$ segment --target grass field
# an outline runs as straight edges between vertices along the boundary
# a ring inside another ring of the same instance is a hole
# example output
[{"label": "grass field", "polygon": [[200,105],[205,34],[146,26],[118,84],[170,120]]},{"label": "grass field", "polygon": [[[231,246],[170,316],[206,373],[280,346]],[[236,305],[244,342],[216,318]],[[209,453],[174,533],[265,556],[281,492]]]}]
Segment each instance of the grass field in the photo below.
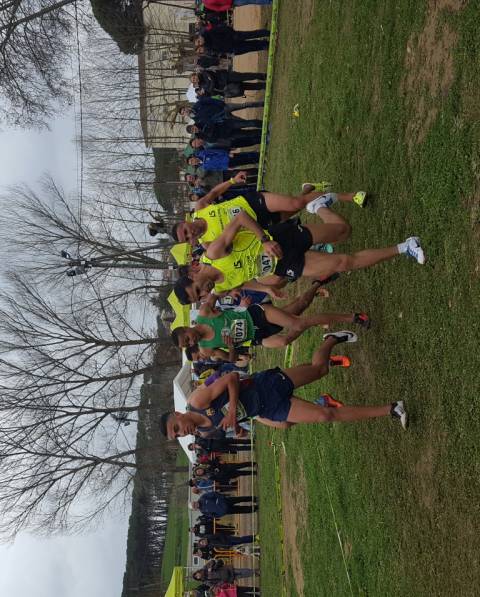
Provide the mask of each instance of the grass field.
[{"label": "grass field", "polygon": [[[298,395],[311,399],[324,389],[350,404],[383,403],[403,397],[411,413],[411,426],[407,434],[389,420],[330,427],[304,426],[287,432],[259,429],[261,518],[262,556],[262,589],[268,597],[280,595],[312,597],[341,595],[396,596],[479,595],[480,578],[480,469],[479,418],[480,236],[480,37],[478,1],[363,1],[283,0],[280,4],[266,187],[279,192],[298,193],[301,181],[329,179],[337,190],[369,190],[373,200],[365,210],[346,205],[337,208],[353,225],[352,239],[341,248],[346,252],[397,243],[413,233],[422,237],[429,263],[422,267],[403,258],[346,276],[332,286],[325,310],[366,310],[375,322],[371,331],[362,333],[359,344],[338,351],[348,353],[355,363],[349,371],[334,370],[328,378]],[[321,335],[312,332],[295,345],[294,363],[308,361]],[[282,516],[278,515],[275,492],[274,464],[281,468]],[[260,354],[259,365],[278,365],[283,358],[274,352]],[[292,118],[292,107],[300,104],[300,118]],[[279,446],[275,455],[270,440]]]}]

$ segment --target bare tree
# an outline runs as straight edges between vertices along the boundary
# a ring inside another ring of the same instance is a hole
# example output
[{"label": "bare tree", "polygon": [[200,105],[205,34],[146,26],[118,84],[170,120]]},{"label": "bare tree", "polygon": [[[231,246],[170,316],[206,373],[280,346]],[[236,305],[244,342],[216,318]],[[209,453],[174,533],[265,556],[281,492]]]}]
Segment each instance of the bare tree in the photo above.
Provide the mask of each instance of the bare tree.
[{"label": "bare tree", "polygon": [[42,127],[53,114],[58,105],[66,103],[70,97],[70,83],[66,77],[64,65],[65,58],[70,52],[70,38],[75,29],[75,22],[72,16],[73,12],[81,27],[87,27],[91,18],[80,8],[74,11],[72,7],[75,0],[62,0],[55,2],[48,0],[13,0],[0,4],[0,86],[3,99],[0,110],[0,118],[10,124],[25,127],[35,126]]}]

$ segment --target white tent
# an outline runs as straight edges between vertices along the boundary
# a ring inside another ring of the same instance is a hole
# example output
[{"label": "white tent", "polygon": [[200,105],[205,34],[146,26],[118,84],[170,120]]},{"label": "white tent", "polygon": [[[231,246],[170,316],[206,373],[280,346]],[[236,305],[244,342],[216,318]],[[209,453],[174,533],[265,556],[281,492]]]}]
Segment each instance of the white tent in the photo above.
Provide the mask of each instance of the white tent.
[{"label": "white tent", "polygon": [[190,84],[188,88],[187,87],[186,96],[187,98],[190,103],[195,103],[199,100],[196,94],[195,88],[193,84]]},{"label": "white tent", "polygon": [[[183,354],[183,364],[177,375],[173,381],[174,409],[178,412],[186,412],[187,402],[189,396],[191,392],[192,374],[191,364]],[[187,455],[191,462],[195,462],[195,454],[187,449],[188,444],[193,442],[195,438],[192,434],[184,437],[178,438],[180,444]]]}]

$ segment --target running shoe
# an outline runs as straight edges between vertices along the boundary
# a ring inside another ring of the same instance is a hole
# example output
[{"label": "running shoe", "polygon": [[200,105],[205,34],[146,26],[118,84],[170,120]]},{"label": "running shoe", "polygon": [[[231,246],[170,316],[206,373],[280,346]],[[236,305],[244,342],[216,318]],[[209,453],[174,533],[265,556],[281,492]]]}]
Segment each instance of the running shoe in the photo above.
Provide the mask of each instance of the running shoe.
[{"label": "running shoe", "polygon": [[315,400],[314,401],[315,404],[326,407],[336,408],[340,408],[344,406],[342,402],[335,399],[329,394],[324,394],[319,397]]},{"label": "running shoe", "polygon": [[327,191],[331,186],[331,182],[322,181],[320,182],[314,183],[306,182],[302,184],[302,191],[305,195],[306,194],[310,192],[322,192]]},{"label": "running shoe", "polygon": [[329,359],[329,366],[332,367],[338,366],[344,368],[349,368],[351,365],[351,361],[349,357],[342,355],[334,355],[336,356],[331,356]]},{"label": "running shoe", "polygon": [[405,408],[403,400],[401,400],[392,403],[391,407],[390,414],[393,419],[398,419],[403,429],[407,429],[408,425],[408,415]]},{"label": "running shoe", "polygon": [[329,208],[337,201],[337,197],[336,193],[326,193],[319,196],[314,199],[306,204],[305,208],[309,213],[316,214],[319,209],[324,208]]},{"label": "running shoe", "polygon": [[365,313],[355,313],[354,316],[353,322],[360,325],[361,326],[366,329],[370,329],[371,325],[371,321],[367,314]]},{"label": "running shoe", "polygon": [[353,343],[358,341],[358,336],[354,332],[346,330],[341,330],[343,331],[331,332],[323,335],[323,339],[325,340],[330,337],[335,337],[338,341],[338,343],[348,342],[349,343]]},{"label": "running shoe", "polygon": [[367,200],[366,195],[367,197],[367,193],[363,191],[359,191],[354,195],[353,200],[353,202],[360,207],[365,207]]},{"label": "running shoe", "polygon": [[408,237],[405,242],[406,243],[405,254],[414,259],[420,264],[424,264],[426,260],[424,252],[421,246],[419,237]]},{"label": "running shoe", "polygon": [[334,248],[332,244],[328,243],[317,243],[313,245],[312,245],[309,250],[312,250],[318,252],[324,252],[330,254],[334,253]]}]

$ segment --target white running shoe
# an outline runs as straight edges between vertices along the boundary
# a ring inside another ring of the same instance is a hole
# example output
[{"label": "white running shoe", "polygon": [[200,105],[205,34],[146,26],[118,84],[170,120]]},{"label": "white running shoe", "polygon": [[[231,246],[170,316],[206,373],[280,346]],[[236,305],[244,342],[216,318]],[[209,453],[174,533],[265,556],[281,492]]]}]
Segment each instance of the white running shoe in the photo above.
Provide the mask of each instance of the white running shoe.
[{"label": "white running shoe", "polygon": [[423,250],[421,246],[419,237],[410,237],[405,240],[406,246],[405,254],[414,259],[420,264],[425,264],[426,258]]},{"label": "white running shoe", "polygon": [[316,214],[318,209],[331,207],[337,200],[337,196],[336,193],[326,193],[319,196],[308,203],[307,202],[306,208],[309,213]]},{"label": "white running shoe", "polygon": [[390,414],[393,419],[398,419],[403,429],[407,429],[408,425],[408,414],[405,408],[403,400],[392,403],[391,407]]},{"label": "white running shoe", "polygon": [[338,343],[348,342],[349,343],[353,343],[358,341],[358,336],[354,332],[346,330],[341,330],[343,331],[331,332],[323,335],[323,339],[325,340],[330,337],[334,337],[338,339]]}]

